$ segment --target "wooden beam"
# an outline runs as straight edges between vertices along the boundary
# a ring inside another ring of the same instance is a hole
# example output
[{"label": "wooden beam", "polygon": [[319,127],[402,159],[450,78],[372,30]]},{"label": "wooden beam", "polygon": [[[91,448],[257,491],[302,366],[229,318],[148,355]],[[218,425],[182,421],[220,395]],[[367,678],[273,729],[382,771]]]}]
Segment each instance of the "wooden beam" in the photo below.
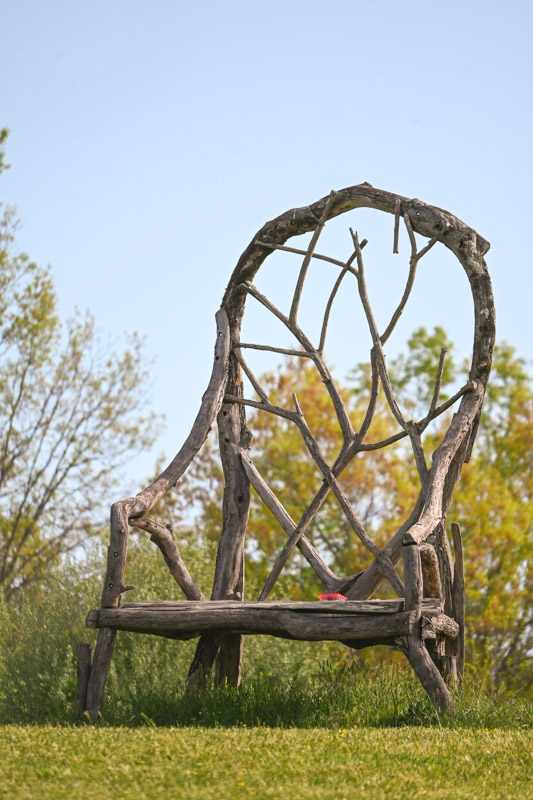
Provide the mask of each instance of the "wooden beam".
[{"label": "wooden beam", "polygon": [[410,610],[414,617],[412,634],[407,637],[407,656],[410,663],[427,693],[440,710],[444,711],[452,708],[452,699],[448,688],[423,643],[422,634],[422,601],[423,581],[419,547],[413,537],[408,534],[404,537],[402,550],[406,598],[406,609]]},{"label": "wooden beam", "polygon": [[[357,601],[329,601],[325,602],[309,601],[269,601],[265,602],[253,601],[207,601],[203,603],[199,602],[179,601],[147,601],[125,602],[120,609],[171,610],[186,611],[203,610],[207,609],[212,611],[244,608],[256,611],[260,614],[270,610],[286,610],[314,614],[322,614],[341,613],[367,615],[393,613],[397,613],[405,610],[404,599],[398,599]],[[422,600],[422,614],[438,616],[442,611],[440,602],[436,599],[429,598]],[[87,620],[88,627],[99,627],[91,623],[93,619],[99,615],[100,610],[90,611]]]},{"label": "wooden beam", "polygon": [[150,610],[142,608],[101,609],[98,623],[101,630],[123,630],[146,633],[164,633],[193,632],[198,634],[209,631],[249,634],[266,634],[307,641],[362,639],[387,639],[397,636],[408,635],[412,630],[415,614],[408,612],[368,615],[360,615],[334,612],[315,614],[307,614],[281,609],[269,609],[259,612],[243,603],[224,609],[209,609],[210,603],[205,603],[188,610],[167,609]]}]

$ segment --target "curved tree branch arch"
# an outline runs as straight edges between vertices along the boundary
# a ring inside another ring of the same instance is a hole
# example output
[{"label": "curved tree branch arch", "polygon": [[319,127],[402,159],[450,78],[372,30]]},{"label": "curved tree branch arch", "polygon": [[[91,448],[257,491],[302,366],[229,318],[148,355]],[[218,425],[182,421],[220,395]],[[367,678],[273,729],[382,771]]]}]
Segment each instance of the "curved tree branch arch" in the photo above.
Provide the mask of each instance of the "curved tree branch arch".
[{"label": "curved tree branch arch", "polygon": [[[217,314],[217,336],[213,372],[192,431],[180,451],[160,476],[137,495],[113,505],[111,515],[111,542],[99,620],[99,636],[87,697],[87,708],[95,713],[100,709],[115,633],[136,610],[131,603],[119,609],[121,596],[128,588],[124,583],[128,528],[131,524],[150,533],[187,598],[196,603],[205,599],[189,574],[171,534],[162,525],[145,517],[155,504],[177,482],[199,450],[215,418],[218,422],[221,456],[225,481],[222,528],[211,601],[243,601],[244,541],[252,486],[289,537],[260,595],[259,602],[265,602],[294,547],[298,547],[328,591],[343,591],[351,601],[366,601],[386,578],[400,598],[405,598],[405,612],[412,611],[416,634],[397,638],[390,630],[385,640],[405,651],[427,690],[442,707],[449,705],[449,693],[427,652],[420,633],[422,593],[417,576],[422,569],[425,586],[442,595],[444,615],[454,630],[454,567],[445,530],[446,512],[463,463],[470,457],[491,365],[495,316],[490,279],[484,259],[489,243],[448,211],[374,188],[367,183],[337,191],[307,207],[291,210],[264,225],[242,255],[232,275]],[[438,404],[445,352],[442,353],[432,400],[426,415],[418,421],[406,418],[396,399],[382,351],[408,301],[419,261],[437,242],[445,245],[460,260],[471,286],[475,318],[473,354],[468,382],[447,402]],[[366,285],[363,249],[365,245],[351,229],[353,249],[345,262],[315,252],[319,237],[328,220],[357,208],[372,208],[395,216],[394,252],[397,248],[400,222],[404,224],[412,247],[405,290],[384,332],[378,331]],[[403,437],[410,442],[420,481],[419,497],[411,513],[385,548],[379,550],[363,527],[338,478],[356,454],[388,446]],[[246,405],[285,418],[296,426],[323,482],[298,522],[293,521],[246,453],[250,442],[245,413]],[[367,413],[361,426],[356,431],[323,356],[332,304],[346,276],[355,279],[372,340],[372,386]],[[273,405],[250,368],[244,354],[248,350],[272,350],[312,361],[328,391],[342,436],[342,445],[335,462],[329,465],[312,433],[295,395],[293,409]],[[355,534],[375,559],[363,573],[342,578],[334,574],[304,534],[330,492],[334,495]],[[214,605],[212,622],[204,626],[189,676],[190,687],[202,685],[216,657],[218,679],[239,682],[243,632],[258,632],[259,619],[236,628],[220,623],[221,615]],[[326,304],[319,342],[313,345],[298,323],[299,306],[310,262],[315,259],[331,262],[340,269]],[[266,258],[278,249],[303,258],[288,313],[279,310],[252,282]],[[282,322],[301,349],[287,349],[240,341],[241,326],[248,298],[259,303]],[[380,387],[401,431],[383,442],[366,442]],[[430,422],[459,401],[455,414],[443,441],[434,452],[428,469],[420,435]],[[286,245],[287,240],[312,231],[312,238],[306,250]],[[347,637],[344,631],[333,637],[357,647],[384,639],[358,636],[359,645]],[[432,655],[442,671],[452,669],[439,642],[438,653]],[[244,398],[242,372],[246,375],[259,400]],[[404,546],[405,587],[394,567]],[[419,251],[415,233],[430,240]],[[179,639],[180,625],[176,622],[172,635]]]}]

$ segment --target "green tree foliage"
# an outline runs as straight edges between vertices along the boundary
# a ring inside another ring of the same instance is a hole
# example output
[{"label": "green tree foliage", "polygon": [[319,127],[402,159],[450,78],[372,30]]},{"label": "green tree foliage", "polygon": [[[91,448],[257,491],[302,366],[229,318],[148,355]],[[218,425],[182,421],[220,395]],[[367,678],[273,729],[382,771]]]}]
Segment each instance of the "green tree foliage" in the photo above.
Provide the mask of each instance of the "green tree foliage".
[{"label": "green tree foliage", "polygon": [[[510,687],[532,687],[533,617],[530,600],[533,589],[531,554],[533,542],[532,465],[533,386],[524,363],[507,344],[496,348],[490,384],[472,461],[464,466],[448,517],[460,523],[463,529],[467,594],[467,658],[473,666],[488,668],[494,683]],[[383,546],[408,515],[418,494],[418,478],[410,449],[403,440],[392,447],[359,455],[342,475],[341,482],[366,530]],[[254,434],[251,455],[258,469],[296,521],[322,482],[295,427],[281,418],[262,412],[251,412],[248,423]],[[451,395],[466,378],[466,367],[458,368],[453,358],[453,344],[440,327],[431,332],[421,328],[411,335],[407,355],[391,361],[390,370],[399,402],[417,418],[423,417],[430,402],[442,347],[448,348],[441,398]],[[293,360],[285,363],[278,372],[265,375],[260,381],[273,403],[290,408],[295,391],[309,425],[331,464],[340,447],[340,435],[328,396],[314,368]],[[216,442],[211,439],[178,489],[183,523],[187,507],[198,511],[197,531],[215,541],[220,531],[221,472],[216,453]],[[333,497],[329,497],[307,534],[337,574],[348,575],[365,568],[369,560]],[[287,537],[254,492],[248,531],[248,597],[260,589]],[[298,598],[313,598],[317,585],[309,566],[295,551],[275,591]],[[350,377],[355,389],[342,388],[343,398],[357,430],[368,403],[369,365],[359,365]],[[382,401],[365,441],[380,441],[399,429]],[[441,440],[450,422],[450,415],[435,420],[424,435],[427,459]]]},{"label": "green tree foliage", "polygon": [[[147,371],[143,365],[142,345],[136,336],[131,337],[124,353],[113,352],[100,341],[90,315],[75,318],[62,327],[57,314],[56,298],[50,273],[15,251],[16,220],[12,210],[2,207],[0,219],[0,588],[8,600],[25,585],[38,584],[59,555],[80,545],[105,518],[104,507],[111,502],[110,487],[117,482],[117,470],[126,458],[151,444],[158,429],[152,416],[144,413]],[[4,154],[0,146],[0,171]]]}]

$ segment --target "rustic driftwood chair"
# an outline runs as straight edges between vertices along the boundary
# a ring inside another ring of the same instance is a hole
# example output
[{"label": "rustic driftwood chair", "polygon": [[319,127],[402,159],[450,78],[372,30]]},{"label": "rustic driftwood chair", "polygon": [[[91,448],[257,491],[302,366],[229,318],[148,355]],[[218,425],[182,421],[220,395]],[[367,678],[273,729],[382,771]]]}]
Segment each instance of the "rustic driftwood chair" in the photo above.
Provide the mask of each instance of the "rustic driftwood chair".
[{"label": "rustic driftwood chair", "polygon": [[[445,527],[447,509],[463,463],[470,458],[490,369],[494,335],[494,311],[490,280],[483,257],[490,244],[449,212],[377,189],[367,183],[337,191],[307,207],[294,209],[265,224],[241,256],[216,315],[217,334],[212,375],[193,428],[180,451],[159,477],[136,496],[113,504],[107,568],[100,609],[90,612],[86,623],[100,632],[91,666],[89,645],[78,647],[78,703],[94,717],[100,712],[117,629],[182,639],[200,636],[188,684],[201,687],[216,660],[218,681],[238,684],[244,634],[266,634],[304,640],[337,640],[355,648],[385,643],[403,651],[433,701],[443,710],[451,705],[449,680],[463,673],[464,657],[464,586],[460,526],[451,524],[456,559],[454,564]],[[425,416],[418,420],[406,419],[395,396],[382,350],[406,305],[420,259],[437,243],[447,246],[463,266],[471,286],[476,320],[470,379],[452,398],[438,404],[445,356],[442,352],[433,398]],[[192,579],[169,529],[145,516],[168,490],[174,487],[197,454],[216,418],[224,477],[223,521],[211,598],[207,601]],[[398,249],[399,226],[405,224],[411,249],[408,277],[403,295],[385,331],[378,331],[366,286],[363,247],[352,230],[351,254],[345,262],[316,253],[318,238],[329,219],[362,206],[394,215],[394,252]],[[420,483],[418,498],[410,514],[383,550],[377,547],[357,517],[357,511],[342,487],[342,472],[356,455],[392,444],[403,437],[411,445]],[[292,519],[247,454],[251,438],[245,415],[246,406],[283,417],[297,427],[322,481],[299,521]],[[331,306],[344,278],[355,280],[372,339],[370,404],[360,429],[355,430],[323,355]],[[342,446],[333,464],[327,462],[294,394],[292,408],[274,406],[243,356],[248,349],[272,350],[312,361],[326,388],[342,434]],[[185,601],[121,602],[123,593],[132,588],[123,583],[130,525],[149,532],[186,597]],[[305,534],[330,492],[337,500],[353,532],[374,558],[361,574],[341,578],[332,572]],[[257,601],[244,601],[245,536],[252,488],[271,511],[288,538]],[[275,582],[295,546],[321,580],[325,592],[342,592],[349,600],[326,603],[267,601]],[[299,307],[305,280],[312,258],[335,265],[338,273],[326,305],[319,343],[312,343],[299,325]],[[289,311],[279,310],[252,282],[263,262],[276,250],[289,251],[302,259]],[[294,350],[240,342],[240,329],[246,302],[249,297],[272,313],[287,328],[297,344]],[[398,424],[398,433],[381,442],[366,441],[380,391]],[[455,414],[444,439],[431,456],[428,468],[421,435],[429,423],[454,405]],[[399,598],[394,600],[371,599],[382,580],[387,580]],[[289,238],[312,231],[307,249],[284,246]],[[258,396],[254,399],[244,397],[243,372]],[[395,568],[401,554],[403,558],[403,582]],[[415,233],[430,240],[420,250]]]}]

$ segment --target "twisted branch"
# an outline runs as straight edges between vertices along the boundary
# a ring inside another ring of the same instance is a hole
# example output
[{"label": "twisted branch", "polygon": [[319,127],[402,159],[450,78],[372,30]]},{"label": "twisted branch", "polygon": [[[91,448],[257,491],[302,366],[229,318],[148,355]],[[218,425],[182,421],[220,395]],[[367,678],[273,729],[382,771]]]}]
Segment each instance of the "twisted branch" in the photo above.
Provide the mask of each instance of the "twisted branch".
[{"label": "twisted branch", "polygon": [[303,350],[294,350],[266,345],[239,342],[239,348],[252,349],[262,351],[274,352],[286,355],[298,357],[311,358],[311,354]]},{"label": "twisted branch", "polygon": [[442,383],[442,379],[443,375],[445,358],[446,358],[447,348],[443,347],[441,350],[438,368],[436,381],[428,415],[429,417],[433,413],[436,407],[438,400]]},{"label": "twisted branch", "polygon": [[[358,280],[359,292],[374,344],[377,361],[384,390],[389,406],[395,418],[410,438],[416,465],[422,487],[427,486],[428,474],[420,435],[415,422],[405,420],[396,400],[386,365],[382,344],[372,310],[366,286],[365,273],[362,252],[359,244],[358,235],[350,229],[357,255],[358,269]],[[411,268],[409,275],[413,274],[411,285],[414,279],[414,270],[416,266],[416,242],[409,222],[405,223],[410,236],[412,247],[412,255],[411,260],[415,264]],[[392,330],[403,309],[401,302],[388,328]],[[406,298],[410,291],[409,281],[403,296]]]},{"label": "twisted branch", "polygon": [[[296,530],[300,530],[300,535],[293,545],[298,547],[323,584],[324,588],[328,591],[338,590],[340,584],[345,585],[347,580],[338,578],[323,561],[314,547],[304,534],[305,530],[309,525],[316,513],[309,515],[309,509],[304,515],[298,527],[291,517],[263,478],[250,458],[243,452],[241,458],[245,471],[251,484],[259,496],[275,517],[284,531],[292,538]],[[265,600],[265,588],[258,599]],[[320,499],[317,506],[321,505]],[[310,519],[305,519],[308,514]]]},{"label": "twisted branch", "polygon": [[[383,440],[371,443],[363,443],[356,440],[361,436],[358,432],[352,444],[338,459],[334,466],[343,469],[352,458],[359,452],[364,452],[382,449],[401,440],[407,436],[407,431],[403,430]],[[454,394],[454,395],[434,410],[432,414],[415,423],[418,432],[423,432],[429,423],[447,411],[459,399],[464,395],[477,389],[477,382],[469,381]],[[292,419],[292,412],[274,405],[251,400],[233,395],[225,394],[224,402],[232,402],[262,410],[281,416],[286,419]],[[367,417],[371,416],[367,412]]]},{"label": "twisted branch", "polygon": [[132,520],[131,524],[135,527],[150,533],[150,539],[157,545],[163,556],[171,574],[184,593],[188,600],[199,601],[206,601],[205,597],[192,578],[180,553],[171,531],[153,520],[144,518]]},{"label": "twisted branch", "polygon": [[369,299],[366,285],[364,263],[357,233],[350,228],[350,232],[352,236],[357,256],[358,268],[358,281],[359,293],[372,338],[377,363],[381,380],[389,406],[395,418],[403,429],[406,430],[406,424],[396,400],[386,365],[381,339],[378,332],[377,326]]}]

